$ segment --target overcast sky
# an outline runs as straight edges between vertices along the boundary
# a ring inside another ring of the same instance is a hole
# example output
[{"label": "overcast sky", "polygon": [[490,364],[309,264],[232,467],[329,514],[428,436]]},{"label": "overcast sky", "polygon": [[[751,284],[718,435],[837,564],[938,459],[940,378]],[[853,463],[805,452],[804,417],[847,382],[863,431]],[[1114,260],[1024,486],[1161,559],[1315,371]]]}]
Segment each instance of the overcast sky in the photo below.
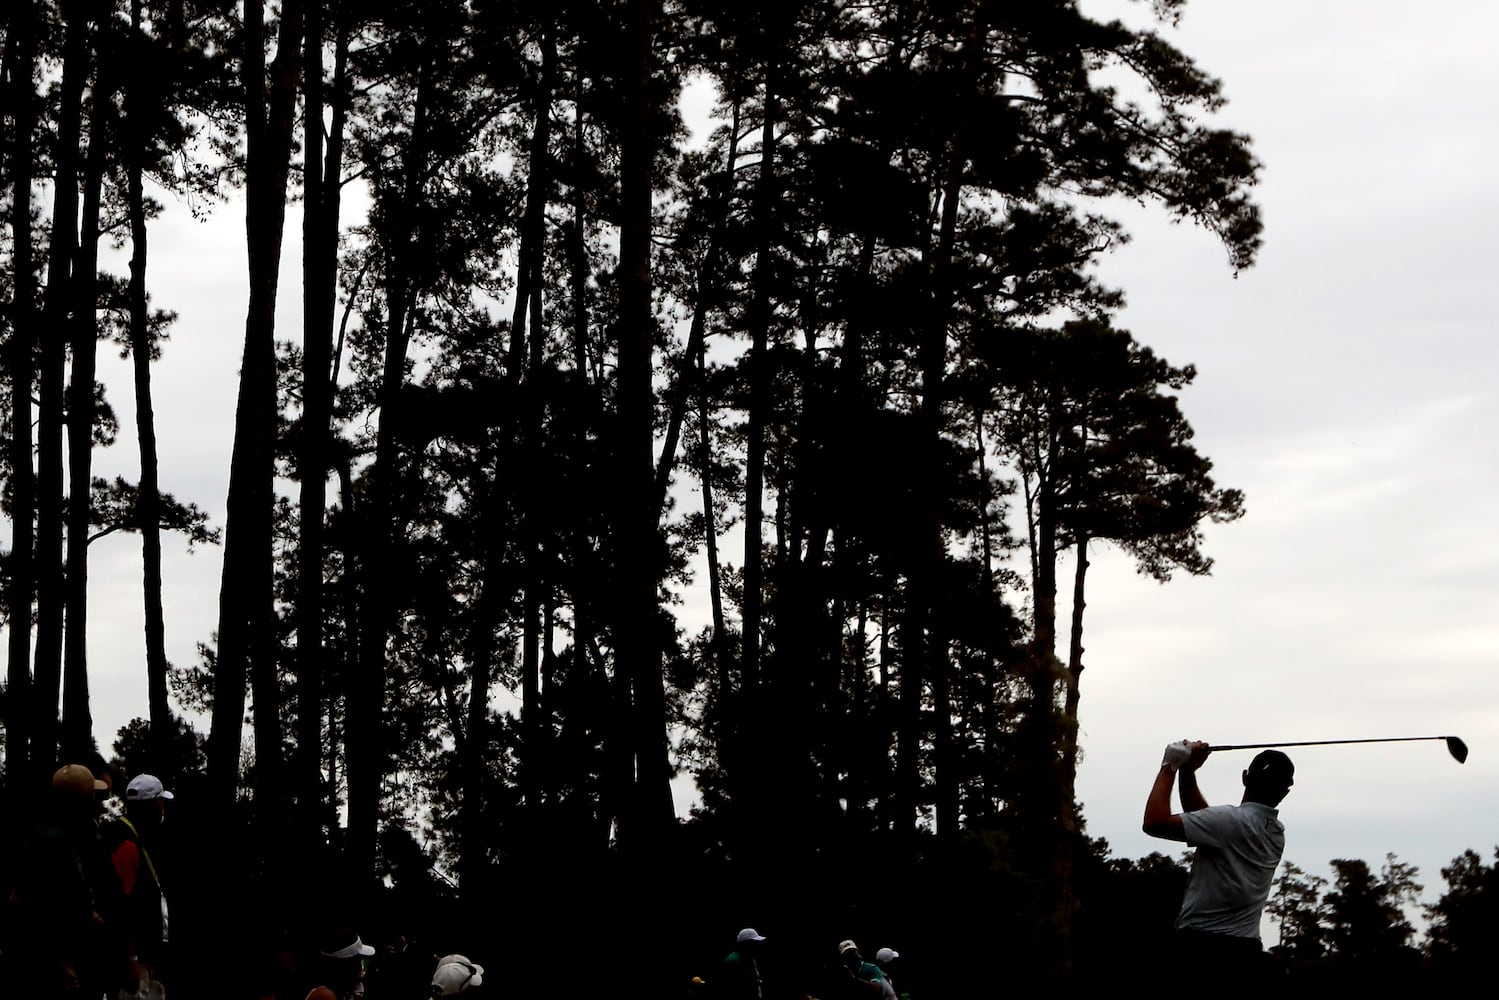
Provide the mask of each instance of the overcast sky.
[{"label": "overcast sky", "polygon": [[[1377,867],[1388,851],[1419,867],[1430,900],[1442,886],[1438,869],[1468,847],[1491,859],[1499,837],[1499,671],[1494,670],[1499,644],[1499,431],[1495,158],[1499,153],[1499,8],[1484,0],[1315,4],[1299,0],[1192,4],[1172,39],[1224,83],[1230,103],[1218,120],[1250,135],[1265,167],[1259,194],[1267,230],[1259,264],[1235,278],[1213,237],[1144,209],[1123,211],[1136,239],[1101,263],[1102,276],[1128,293],[1120,324],[1174,364],[1195,363],[1200,375],[1182,403],[1219,483],[1247,493],[1247,517],[1207,533],[1214,575],[1155,585],[1106,547],[1095,552],[1089,585],[1079,790],[1088,829],[1123,856],[1181,849],[1139,833],[1140,813],[1164,743],[1185,737],[1228,743],[1458,734],[1473,750],[1462,767],[1437,742],[1293,750],[1298,783],[1282,807],[1290,861],[1322,875],[1330,858],[1361,857]],[[201,223],[178,211],[152,229],[151,268],[155,302],[182,315],[155,374],[163,488],[205,507],[222,526],[245,303],[242,209],[228,205]],[[115,534],[92,551],[90,653],[96,733],[106,747],[125,720],[146,714],[137,538]],[[192,554],[166,541],[168,656],[184,666],[217,624],[219,549]],[[137,475],[128,374],[121,362],[100,363],[123,425],[121,444],[97,459],[100,474]],[[1210,759],[1200,778],[1210,802],[1237,800],[1245,752]],[[299,216],[289,215],[282,335],[295,336]],[[1139,18],[1149,5],[1097,0],[1084,8]]]},{"label": "overcast sky", "polygon": [[[1101,272],[1128,292],[1120,324],[1175,363],[1194,362],[1201,373],[1182,403],[1219,483],[1246,491],[1247,517],[1208,532],[1214,575],[1160,586],[1137,577],[1123,558],[1100,552],[1090,579],[1081,722],[1085,754],[1078,787],[1089,831],[1130,857],[1162,846],[1139,833],[1140,810],[1163,742],[1182,736],[1231,743],[1455,734],[1467,740],[1473,756],[1459,767],[1437,742],[1292,750],[1298,782],[1281,810],[1288,829],[1287,858],[1323,875],[1329,858],[1360,857],[1377,866],[1388,851],[1419,867],[1430,896],[1442,886],[1439,869],[1467,847],[1491,860],[1499,837],[1499,526],[1499,355],[1493,227],[1499,216],[1494,164],[1499,148],[1499,9],[1482,2],[1322,4],[1259,0],[1252,4],[1193,4],[1176,34],[1181,47],[1224,81],[1230,103],[1220,120],[1251,135],[1263,164],[1264,249],[1256,267],[1232,278],[1211,238],[1197,230],[1140,222],[1133,243],[1105,261]],[[1200,778],[1210,802],[1236,800],[1247,752],[1210,759]]]}]

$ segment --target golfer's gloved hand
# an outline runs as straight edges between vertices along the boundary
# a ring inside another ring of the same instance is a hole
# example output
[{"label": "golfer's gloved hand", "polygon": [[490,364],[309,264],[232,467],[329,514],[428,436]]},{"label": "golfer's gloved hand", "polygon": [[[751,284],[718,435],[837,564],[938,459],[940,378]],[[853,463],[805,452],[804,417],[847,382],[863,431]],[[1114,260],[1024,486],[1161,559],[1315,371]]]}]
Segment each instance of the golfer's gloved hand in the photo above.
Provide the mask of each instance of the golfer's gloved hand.
[{"label": "golfer's gloved hand", "polygon": [[1192,751],[1187,742],[1184,740],[1168,744],[1165,748],[1162,763],[1162,767],[1169,767],[1173,772],[1177,772],[1180,768],[1191,760]]}]

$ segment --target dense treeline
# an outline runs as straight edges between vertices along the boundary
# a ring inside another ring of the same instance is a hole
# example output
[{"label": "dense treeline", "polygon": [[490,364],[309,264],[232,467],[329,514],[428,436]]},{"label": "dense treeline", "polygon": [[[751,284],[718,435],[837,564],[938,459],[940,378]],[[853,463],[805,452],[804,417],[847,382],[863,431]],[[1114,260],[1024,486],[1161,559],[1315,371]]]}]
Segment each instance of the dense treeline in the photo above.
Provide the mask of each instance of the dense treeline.
[{"label": "dense treeline", "polygon": [[[1177,401],[1194,377],[1110,323],[1123,294],[1098,282],[1091,263],[1127,236],[1108,209],[1125,198],[1216,233],[1234,270],[1253,264],[1260,232],[1248,138],[1211,126],[1221,87],[1156,30],[1091,19],[1075,2],[736,4],[286,0],[274,8],[209,0],[13,2],[4,20],[4,499],[13,539],[3,567],[8,650],[4,723],[7,790],[18,807],[55,764],[93,750],[86,643],[88,542],[102,531],[141,535],[148,718],[121,734],[116,753],[182,789],[178,863],[191,872],[189,940],[313,920],[298,899],[356,911],[375,899],[523,942],[516,977],[538,975],[585,928],[629,924],[634,975],[663,982],[679,943],[767,915],[794,939],[888,925],[954,949],[1005,938],[1018,968],[1064,972],[1086,941],[1088,896],[1101,884],[1074,797],[1088,552],[1113,542],[1154,579],[1209,572],[1202,526],[1241,516],[1243,496],[1215,484]],[[147,235],[165,204],[242,200],[249,289],[224,525],[159,489],[151,367],[174,317],[152,305]],[[163,622],[162,532],[224,546],[218,622]],[[108,400],[132,390],[141,470],[136,482],[96,480],[90,454],[121,435]],[[301,221],[301,330],[276,328],[285,229]],[[97,385],[95,359],[105,337],[132,358],[132,387]],[[202,663],[173,669],[164,655],[167,627],[202,638]],[[1002,904],[976,916],[947,902],[977,877]],[[129,247],[128,275],[100,271],[99,247]],[[673,803],[690,785],[697,803],[684,821]],[[1156,19],[1176,17],[1181,0],[1155,0]]]},{"label": "dense treeline", "polygon": [[[1499,863],[1487,864],[1471,849],[1440,870],[1445,887],[1435,903],[1422,905],[1418,870],[1389,854],[1377,870],[1358,858],[1329,861],[1329,878],[1307,872],[1288,859],[1280,866],[1267,908],[1269,960],[1278,982],[1297,991],[1367,987],[1382,994],[1401,987],[1428,989],[1470,982],[1492,969],[1485,947],[1499,928]],[[1113,982],[1121,970],[1159,974],[1160,938],[1175,916],[1186,880],[1187,867],[1159,853],[1137,860],[1107,858],[1107,844],[1094,842],[1087,867],[1080,873],[1080,892],[1092,902],[1080,923],[1081,953],[1090,963],[1081,970],[1099,972]]]}]

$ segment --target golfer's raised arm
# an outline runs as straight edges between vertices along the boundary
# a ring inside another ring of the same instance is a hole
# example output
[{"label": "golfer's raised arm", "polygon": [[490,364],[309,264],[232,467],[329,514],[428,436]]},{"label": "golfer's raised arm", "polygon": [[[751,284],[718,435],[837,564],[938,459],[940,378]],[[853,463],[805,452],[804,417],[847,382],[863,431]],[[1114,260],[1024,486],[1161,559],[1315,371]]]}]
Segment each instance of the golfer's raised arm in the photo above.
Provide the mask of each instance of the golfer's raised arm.
[{"label": "golfer's raised arm", "polygon": [[1185,833],[1180,815],[1171,812],[1171,795],[1177,771],[1192,760],[1193,751],[1184,740],[1167,746],[1146,804],[1141,829],[1150,836],[1179,841],[1185,841]]}]

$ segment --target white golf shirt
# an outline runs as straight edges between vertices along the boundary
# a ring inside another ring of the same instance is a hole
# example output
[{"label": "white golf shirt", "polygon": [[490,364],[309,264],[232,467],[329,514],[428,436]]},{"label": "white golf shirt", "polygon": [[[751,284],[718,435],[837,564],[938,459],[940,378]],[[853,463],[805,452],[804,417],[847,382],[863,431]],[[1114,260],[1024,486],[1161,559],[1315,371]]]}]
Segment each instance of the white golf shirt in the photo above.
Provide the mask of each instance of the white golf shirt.
[{"label": "white golf shirt", "polygon": [[1258,940],[1261,916],[1284,848],[1284,828],[1275,809],[1260,803],[1249,802],[1238,805],[1219,805],[1180,814],[1186,842],[1197,849],[1176,927]]}]

